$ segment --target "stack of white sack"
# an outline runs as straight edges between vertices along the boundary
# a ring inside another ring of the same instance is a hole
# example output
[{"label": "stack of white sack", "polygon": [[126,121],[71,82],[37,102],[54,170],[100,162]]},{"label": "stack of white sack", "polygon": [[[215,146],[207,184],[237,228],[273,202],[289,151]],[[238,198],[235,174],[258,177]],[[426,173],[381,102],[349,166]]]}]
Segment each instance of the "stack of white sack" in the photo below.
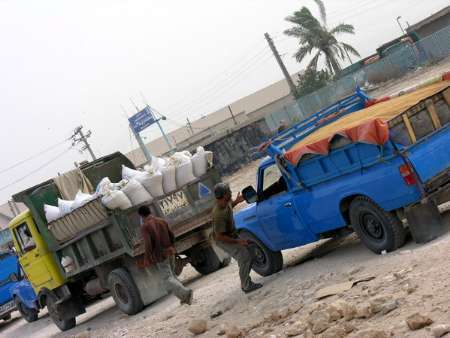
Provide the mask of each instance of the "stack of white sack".
[{"label": "stack of white sack", "polygon": [[193,172],[194,176],[199,177],[200,177],[207,173],[208,167],[212,166],[213,154],[211,151],[205,151],[205,149],[201,146],[199,146],[196,151],[196,152],[192,157],[191,159],[193,167]]},{"label": "stack of white sack", "polygon": [[144,171],[135,170],[122,166],[122,177],[128,180],[133,179],[139,182],[153,198],[158,197],[164,195],[163,186],[163,175],[159,170],[159,166],[163,164],[162,159],[154,157],[152,159],[152,165],[146,166]]},{"label": "stack of white sack", "polygon": [[168,158],[165,162],[164,166],[160,167],[159,170],[161,172],[162,176],[162,183],[164,195],[172,192],[176,190],[177,189],[176,176],[176,168],[172,160]]},{"label": "stack of white sack", "polygon": [[113,210],[114,209],[118,209],[125,210],[131,207],[132,207],[131,201],[128,198],[121,190],[109,190],[102,198],[102,204],[109,209]]},{"label": "stack of white sack", "polygon": [[131,178],[125,186],[121,191],[126,195],[131,202],[132,206],[138,205],[148,201],[148,203],[152,202],[153,198],[149,192],[145,189],[143,185],[136,180],[137,179]]},{"label": "stack of white sack", "polygon": [[178,152],[172,155],[171,159],[175,165],[176,169],[176,184],[178,188],[180,188],[189,183],[195,180],[196,178],[193,173],[193,167],[191,159],[192,155],[186,151]]},{"label": "stack of white sack", "polygon": [[79,190],[76,195],[74,200],[65,200],[58,198],[58,206],[54,206],[45,204],[44,206],[44,210],[46,218],[49,223],[58,219],[64,216],[81,207],[87,203],[95,199],[98,196],[95,194],[93,195],[84,193]]}]

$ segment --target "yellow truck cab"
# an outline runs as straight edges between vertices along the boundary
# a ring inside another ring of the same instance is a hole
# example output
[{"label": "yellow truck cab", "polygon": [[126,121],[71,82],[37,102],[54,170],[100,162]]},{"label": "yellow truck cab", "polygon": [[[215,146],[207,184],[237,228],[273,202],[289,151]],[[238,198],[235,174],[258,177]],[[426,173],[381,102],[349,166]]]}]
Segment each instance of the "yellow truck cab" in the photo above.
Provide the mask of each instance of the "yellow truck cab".
[{"label": "yellow truck cab", "polygon": [[52,290],[65,284],[65,280],[55,259],[53,253],[49,251],[48,247],[41,236],[29,210],[27,210],[17,216],[10,222],[9,226],[12,236],[14,244],[20,263],[32,286],[37,295],[44,289]]}]

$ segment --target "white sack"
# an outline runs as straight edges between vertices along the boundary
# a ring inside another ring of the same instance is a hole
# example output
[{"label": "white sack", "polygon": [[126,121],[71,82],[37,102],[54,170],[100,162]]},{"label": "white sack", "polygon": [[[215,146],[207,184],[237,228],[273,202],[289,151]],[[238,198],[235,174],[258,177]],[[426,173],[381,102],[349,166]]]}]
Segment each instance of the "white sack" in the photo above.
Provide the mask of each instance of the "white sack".
[{"label": "white sack", "polygon": [[140,173],[141,173],[141,171],[135,170],[127,167],[123,165],[122,166],[122,178],[126,180],[129,180],[133,178]]},{"label": "white sack", "polygon": [[122,190],[123,193],[128,197],[131,202],[133,206],[136,205],[146,202],[150,202],[154,199],[153,198],[147,190],[143,187],[141,183],[134,179],[131,179],[128,183]]},{"label": "white sack", "polygon": [[44,204],[44,210],[47,221],[49,223],[53,221],[62,217],[62,216],[61,212],[59,208],[55,206]]},{"label": "white sack", "polygon": [[158,171],[152,171],[152,174],[151,174],[147,172],[143,172],[138,175],[136,175],[134,179],[140,183],[141,183],[144,188],[149,192],[152,197],[159,197],[163,195],[164,195],[163,186],[163,175]]},{"label": "white sack", "polygon": [[65,215],[70,213],[74,208],[73,207],[75,201],[69,200],[65,200],[58,198],[58,207],[61,215],[60,215],[61,217]]},{"label": "white sack", "polygon": [[96,190],[96,194],[102,196],[107,194],[110,190],[111,181],[110,180],[108,177],[106,177],[102,179],[97,186]]},{"label": "white sack", "polygon": [[96,195],[92,195],[78,191],[75,197],[74,203],[73,204],[72,209],[76,209],[86,204],[96,198]]},{"label": "white sack", "polygon": [[167,194],[176,190],[177,189],[176,176],[176,170],[175,166],[168,166],[161,169],[162,176],[162,182],[163,190],[164,194]]},{"label": "white sack", "polygon": [[198,147],[197,150],[196,154],[192,156],[191,160],[193,167],[193,172],[194,176],[199,177],[200,177],[206,173],[208,168],[208,163],[206,155],[206,153],[203,147]]},{"label": "white sack", "polygon": [[191,162],[191,157],[189,152],[175,152],[170,158],[170,163],[178,167],[178,166]]},{"label": "white sack", "polygon": [[176,183],[178,188],[180,188],[189,183],[195,180],[196,178],[193,173],[193,166],[191,161],[190,161],[176,167]]},{"label": "white sack", "polygon": [[131,201],[128,198],[122,191],[117,190],[115,191],[111,191],[102,198],[102,202],[104,206],[111,210],[119,208],[120,209],[124,210],[129,208],[132,207]]}]

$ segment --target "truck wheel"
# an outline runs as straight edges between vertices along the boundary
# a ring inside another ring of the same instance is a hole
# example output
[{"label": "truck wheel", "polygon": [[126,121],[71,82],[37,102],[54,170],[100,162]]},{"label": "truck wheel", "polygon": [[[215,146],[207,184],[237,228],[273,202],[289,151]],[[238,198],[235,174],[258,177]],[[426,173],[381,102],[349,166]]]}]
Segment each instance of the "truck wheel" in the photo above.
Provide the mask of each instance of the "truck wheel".
[{"label": "truck wheel", "polygon": [[108,279],[109,286],[114,300],[117,305],[121,311],[129,315],[133,315],[139,312],[143,309],[143,303],[140,294],[139,290],[136,285],[132,277],[128,271],[122,268],[118,268],[110,272]]},{"label": "truck wheel", "polygon": [[18,310],[21,315],[26,321],[31,323],[32,322],[36,321],[38,318],[38,310],[30,308],[29,308],[18,299],[20,298],[15,297],[15,300],[16,306]]},{"label": "truck wheel", "polygon": [[395,250],[404,244],[406,235],[406,231],[398,217],[394,214],[384,210],[367,197],[361,196],[355,198],[350,205],[350,220],[353,228],[366,247],[378,254],[384,251],[389,252]]},{"label": "truck wheel", "polygon": [[280,251],[275,252],[266,247],[262,242],[249,232],[245,231],[240,231],[240,238],[248,240],[251,242],[248,247],[253,259],[252,269],[257,273],[262,276],[268,276],[275,273],[279,271],[283,268],[283,257]]},{"label": "truck wheel", "polygon": [[57,309],[57,303],[58,299],[57,298],[54,294],[50,293],[46,295],[46,303],[49,314],[51,318],[55,324],[61,331],[65,331],[70,329],[76,326],[76,318],[63,319]]},{"label": "truck wheel", "polygon": [[10,313],[6,315],[1,318],[2,320],[7,321],[11,319],[11,314]]},{"label": "truck wheel", "polygon": [[192,259],[191,264],[199,273],[203,275],[207,275],[216,271],[220,269],[222,265],[215,251],[210,245],[206,247],[197,248],[191,253]]}]

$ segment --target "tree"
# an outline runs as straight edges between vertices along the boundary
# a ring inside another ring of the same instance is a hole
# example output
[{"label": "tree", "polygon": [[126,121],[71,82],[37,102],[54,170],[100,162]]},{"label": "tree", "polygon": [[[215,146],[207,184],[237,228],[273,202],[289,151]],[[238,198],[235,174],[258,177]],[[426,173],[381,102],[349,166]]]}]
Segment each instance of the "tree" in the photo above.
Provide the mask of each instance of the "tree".
[{"label": "tree", "polygon": [[330,81],[332,77],[327,69],[318,71],[310,67],[309,66],[303,74],[299,75],[299,79],[297,85],[297,92],[300,97],[306,95],[315,91],[327,85]]},{"label": "tree", "polygon": [[318,6],[320,11],[321,21],[315,18],[307,7],[303,7],[286,18],[286,21],[295,24],[292,28],[285,30],[285,34],[299,39],[299,49],[294,55],[297,61],[300,62],[309,54],[315,53],[307,68],[316,70],[319,58],[324,55],[325,60],[325,64],[330,74],[336,75],[342,68],[339,61],[349,57],[348,54],[352,54],[359,57],[360,56],[356,49],[350,45],[344,42],[338,41],[337,36],[340,34],[354,34],[354,26],[342,23],[331,29],[328,29],[327,24],[325,7],[322,0],[314,0]]}]

